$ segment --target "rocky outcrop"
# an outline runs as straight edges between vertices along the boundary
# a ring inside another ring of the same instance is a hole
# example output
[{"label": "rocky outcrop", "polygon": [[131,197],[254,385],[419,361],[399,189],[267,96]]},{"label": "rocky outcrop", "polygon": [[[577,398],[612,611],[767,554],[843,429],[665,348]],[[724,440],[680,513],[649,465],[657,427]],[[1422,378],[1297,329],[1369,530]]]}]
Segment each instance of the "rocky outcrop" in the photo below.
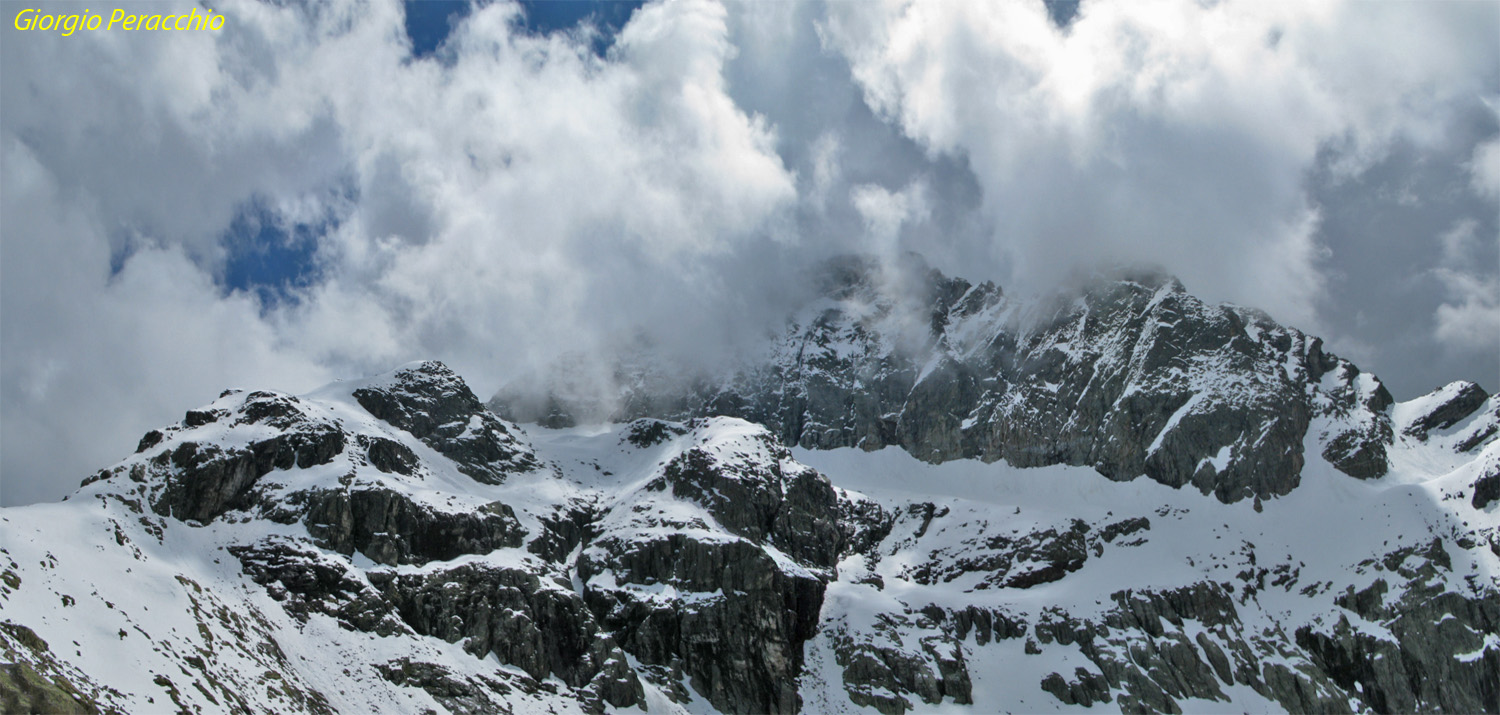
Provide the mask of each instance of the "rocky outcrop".
[{"label": "rocky outcrop", "polygon": [[[1290,649],[1288,641],[1253,632],[1241,621],[1230,589],[1215,582],[1203,582],[1168,591],[1119,591],[1110,596],[1115,605],[1101,617],[1077,618],[1058,608],[1046,608],[1031,622],[1011,614],[972,608],[953,611],[930,605],[915,613],[885,615],[876,627],[874,637],[852,638],[839,629],[835,636],[846,687],[858,703],[861,698],[884,713],[901,713],[913,707],[913,698],[934,705],[946,696],[960,698],[949,683],[968,683],[968,673],[955,680],[962,658],[950,658],[953,665],[945,674],[939,662],[922,656],[942,642],[961,644],[973,634],[977,647],[996,640],[1027,637],[1025,652],[1036,656],[1049,649],[1063,649],[1084,656],[1092,667],[1048,674],[1037,685],[1065,704],[1089,706],[1107,702],[1126,712],[1183,713],[1185,699],[1229,702],[1225,689],[1236,684],[1249,687],[1291,711],[1349,712],[1347,693],[1327,675]],[[887,627],[893,634],[937,630],[943,635],[923,637],[920,651],[880,635]]]},{"label": "rocky outcrop", "polygon": [[[0,628],[6,656],[30,669],[0,672],[0,697],[54,698],[46,682],[140,711],[170,701],[175,707],[326,712],[347,709],[518,713],[549,708],[602,712],[671,702],[732,713],[1051,708],[1053,704],[1157,712],[1276,707],[1293,711],[1500,711],[1498,400],[1457,383],[1424,400],[1394,405],[1375,378],[1322,351],[1321,343],[1244,309],[1213,308],[1186,296],[1172,280],[1142,274],[1087,289],[1030,320],[1004,318],[1011,307],[996,288],[931,276],[921,292],[935,310],[897,318],[856,264],[830,284],[829,301],[786,342],[797,350],[674,404],[689,411],[741,410],[766,424],[722,416],[534,434],[535,448],[518,428],[487,412],[452,372],[434,362],[300,396],[230,391],[177,424],[146,435],[137,454],[89,480],[74,532],[103,534],[98,562],[114,576],[66,578],[37,538],[13,536],[0,517],[0,602],[41,629],[72,620],[92,623],[71,652],[83,659],[88,637],[155,659],[142,698],[94,685],[64,655],[27,651],[28,631]],[[974,457],[1008,464],[938,465],[858,452],[803,457],[832,471],[853,470],[843,488],[798,460],[783,438],[807,447],[899,446],[929,462]],[[158,602],[119,603],[138,577],[192,564],[164,593],[175,619],[162,620]],[[1375,479],[1395,468],[1399,479],[1332,492],[1365,502],[1322,506],[1305,502],[1328,488],[1327,460],[1348,475]],[[893,325],[917,324],[934,343],[911,351]],[[1141,476],[1215,497],[1116,483]],[[1287,496],[1312,460],[1309,489]]]},{"label": "rocky outcrop", "polygon": [[[552,412],[630,419],[645,416],[679,419],[704,415],[731,415],[768,426],[786,443],[815,448],[899,446],[926,462],[973,458],[1030,467],[1063,464],[1092,467],[1113,480],[1147,477],[1174,487],[1191,486],[1226,502],[1283,495],[1298,485],[1305,461],[1304,436],[1316,425],[1322,455],[1338,468],[1361,479],[1382,476],[1393,435],[1387,412],[1392,400],[1379,381],[1323,350],[1321,342],[1251,309],[1209,305],[1188,294],[1174,278],[1153,272],[1127,272],[1039,302],[1014,303],[991,283],[971,284],[916,265],[895,273],[874,262],[849,257],[825,266],[824,298],[793,317],[784,335],[728,375],[667,381],[622,364],[614,383],[629,386],[603,402],[581,390],[544,397]],[[491,403],[497,410],[520,414],[511,406],[536,401],[518,384],[501,392]]]},{"label": "rocky outcrop", "polygon": [[472,511],[449,511],[417,503],[397,491],[378,488],[355,489],[318,490],[294,494],[288,497],[287,503],[299,506],[309,533],[320,546],[348,555],[358,552],[377,563],[390,565],[450,560],[466,554],[483,554],[502,548],[519,547],[525,535],[510,506],[492,501]]},{"label": "rocky outcrop", "polygon": [[644,696],[640,682],[613,638],[602,630],[582,598],[565,583],[554,583],[531,569],[473,564],[422,574],[371,573],[370,581],[383,593],[403,621],[420,634],[434,636],[451,643],[462,641],[466,650],[481,657],[492,654],[503,663],[518,667],[538,681],[554,676],[577,690],[584,701],[596,700],[621,708],[641,704]]},{"label": "rocky outcrop", "polygon": [[720,460],[701,447],[689,448],[666,465],[660,477],[647,484],[646,489],[658,491],[669,489],[673,497],[701,504],[728,531],[757,543],[770,543],[794,559],[813,567],[826,568],[833,566],[841,549],[841,535],[834,516],[837,498],[829,480],[806,468],[786,473],[780,465],[791,460],[790,453],[768,433],[761,432],[753,437],[768,454],[765,460]]},{"label": "rocky outcrop", "polygon": [[414,436],[455,463],[460,471],[480,482],[494,484],[502,482],[508,473],[528,471],[539,466],[533,455],[518,443],[510,428],[484,407],[460,378],[441,362],[428,361],[398,370],[383,384],[355,389],[352,396],[372,415]]},{"label": "rocky outcrop", "polygon": [[856,633],[844,623],[830,624],[836,664],[842,669],[842,685],[850,701],[863,707],[871,707],[885,715],[900,715],[922,705],[937,705],[947,699],[956,704],[972,704],[972,682],[959,641],[944,633],[923,634],[912,641],[912,631],[930,630],[932,623],[926,614],[883,614],[871,633]]},{"label": "rocky outcrop", "polygon": [[335,618],[342,626],[386,636],[411,630],[398,618],[394,608],[358,571],[342,560],[328,558],[323,552],[297,540],[282,538],[269,538],[250,544],[230,546],[227,550],[239,560],[245,574],[254,582],[266,588],[271,597],[281,603],[285,610],[304,623],[312,613],[320,613]]},{"label": "rocky outcrop", "polygon": [[[350,437],[338,424],[308,411],[297,397],[277,393],[228,391],[211,408],[189,411],[181,424],[166,430],[152,430],[141,441],[137,453],[154,452],[147,461],[101,472],[83,484],[123,476],[152,488],[151,508],[160,515],[207,523],[231,510],[250,508],[257,503],[253,488],[262,477],[274,470],[304,469],[330,463],[346,449]],[[218,439],[226,433],[262,434],[268,429],[276,432],[272,437],[246,440],[245,446],[221,446]]]},{"label": "rocky outcrop", "polygon": [[1490,468],[1471,484],[1472,494],[1471,504],[1476,509],[1484,509],[1500,500],[1500,463],[1490,464]]},{"label": "rocky outcrop", "polygon": [[1473,414],[1484,406],[1490,396],[1478,384],[1466,381],[1459,381],[1444,387],[1434,393],[1428,407],[1413,418],[1402,432],[1425,442],[1432,431],[1447,429]]},{"label": "rocky outcrop", "polygon": [[[251,579],[260,584],[293,615],[304,621],[314,612],[332,617],[346,628],[387,636],[406,634],[436,637],[451,643],[462,641],[466,650],[481,657],[492,656],[525,672],[536,683],[554,676],[577,690],[578,697],[598,708],[605,703],[622,708],[641,702],[641,685],[609,635],[602,632],[579,595],[537,574],[543,570],[475,564],[421,574],[374,571],[367,575],[294,540],[272,539],[230,549]],[[394,682],[439,690],[439,694],[475,705],[509,689],[502,683],[472,683],[453,679],[439,666],[407,661],[398,668],[388,663],[381,672]]]},{"label": "rocky outcrop", "polygon": [[211,444],[184,442],[169,453],[164,453],[152,464],[160,469],[171,469],[174,475],[151,505],[157,513],[182,519],[209,521],[229,510],[249,506],[245,498],[257,480],[274,469],[305,468],[330,462],[344,447],[344,435],[335,428],[319,425],[305,431],[293,432],[255,443],[246,448],[223,449]]},{"label": "rocky outcrop", "polygon": [[476,715],[513,712],[513,708],[507,707],[507,697],[514,692],[512,685],[497,678],[481,677],[465,677],[442,665],[403,657],[375,665],[376,669],[385,680],[397,686],[420,688],[450,712],[460,715]]},{"label": "rocky outcrop", "polygon": [[[800,709],[796,680],[802,669],[804,642],[815,634],[824,590],[841,549],[841,532],[836,515],[837,496],[825,477],[792,461],[789,452],[766,431],[731,420],[717,419],[662,427],[662,433],[681,434],[681,447],[642,488],[602,513],[593,528],[597,534],[580,553],[576,567],[586,601],[624,649],[644,664],[658,667],[664,682],[683,680],[721,711],[739,713],[789,713]],[[655,427],[629,429],[626,441],[638,446],[658,444]]]},{"label": "rocky outcrop", "polygon": [[[1452,562],[1441,540],[1435,539],[1423,548],[1410,547],[1393,551],[1381,559],[1363,562],[1358,571],[1384,574],[1363,591],[1348,590],[1336,600],[1349,614],[1340,617],[1330,630],[1304,626],[1296,631],[1296,640],[1331,678],[1345,689],[1359,692],[1366,703],[1381,712],[1500,712],[1500,651],[1488,642],[1500,631],[1500,603],[1492,594],[1465,594],[1442,587],[1444,572],[1452,571]],[[1353,625],[1351,619],[1382,624],[1381,635]]]},{"label": "rocky outcrop", "polygon": [[65,678],[43,674],[19,657],[18,649],[25,649],[34,657],[52,661],[49,645],[28,627],[8,621],[0,622],[0,652],[11,662],[0,663],[0,707],[4,712],[25,713],[51,713],[89,715],[100,713],[102,709]]},{"label": "rocky outcrop", "polygon": [[[745,540],[719,542],[678,534],[651,541],[601,540],[585,552],[578,565],[586,600],[627,651],[646,664],[666,666],[685,677],[692,688],[725,713],[787,713],[799,710],[796,682],[802,663],[801,644],[815,633],[824,584],[808,572],[784,569],[771,555]],[[654,597],[657,589],[671,589],[676,594],[666,598]]]}]

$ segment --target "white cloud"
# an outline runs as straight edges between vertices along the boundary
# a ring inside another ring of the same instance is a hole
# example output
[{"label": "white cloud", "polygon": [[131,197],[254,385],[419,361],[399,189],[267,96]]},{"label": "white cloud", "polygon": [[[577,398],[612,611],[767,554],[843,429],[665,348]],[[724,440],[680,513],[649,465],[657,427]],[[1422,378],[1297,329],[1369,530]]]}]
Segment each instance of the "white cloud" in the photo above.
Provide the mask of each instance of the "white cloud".
[{"label": "white cloud", "polygon": [[810,151],[811,177],[806,192],[806,200],[818,213],[826,213],[833,188],[842,178],[841,173],[840,154],[842,150],[842,143],[837,134],[832,132],[825,132],[817,137],[811,145]]},{"label": "white cloud", "polygon": [[867,184],[856,185],[851,191],[851,200],[864,222],[869,242],[867,251],[883,257],[893,257],[898,250],[901,230],[908,224],[924,221],[930,216],[926,185],[920,181],[915,181],[896,193],[877,185]]},{"label": "white cloud", "polygon": [[1318,209],[1306,195],[1305,179],[1324,151],[1334,152],[1337,171],[1356,174],[1399,141],[1425,146],[1439,143],[1456,107],[1470,105],[1497,61],[1492,7],[1481,4],[1341,3],[1085,2],[1066,33],[1050,23],[1042,3],[920,3],[892,0],[878,3],[832,3],[822,34],[828,47],[846,56],[869,104],[931,152],[966,156],[982,186],[986,214],[994,221],[993,263],[1008,267],[1014,285],[1053,283],[1081,261],[1148,261],[1164,265],[1205,296],[1258,305],[1291,322],[1315,323],[1324,250],[1317,243]]},{"label": "white cloud", "polygon": [[1500,200],[1500,137],[1478,145],[1474,151],[1470,167],[1472,174],[1472,181],[1476,191],[1491,198]]},{"label": "white cloud", "polygon": [[[728,97],[721,67],[732,55],[723,6],[703,0],[673,0],[645,6],[622,31],[608,59],[598,57],[578,38],[527,36],[516,29],[517,6],[500,3],[477,9],[453,35],[443,61],[411,59],[398,3],[344,2],[285,7],[245,1],[222,6],[229,30],[219,34],[14,36],[4,46],[5,229],[4,471],[23,501],[64,492],[55,481],[26,492],[42,472],[61,471],[67,484],[121,455],[142,431],[208,399],[229,381],[302,390],[332,374],[357,374],[418,357],[447,358],[484,391],[507,375],[571,349],[598,347],[641,322],[701,328],[702,316],[673,314],[717,301],[713,262],[767,241],[767,226],[795,202],[795,179],[774,151],[775,132]],[[284,221],[335,215],[341,222],[317,247],[322,279],[282,305],[268,306],[215,284],[226,254],[221,239],[236,211],[254,200]]]},{"label": "white cloud", "polygon": [[234,385],[306,390],[327,380],[330,373],[297,355],[259,316],[259,305],[243,294],[223,298],[210,277],[177,246],[144,249],[112,276],[109,245],[101,215],[86,201],[73,199],[25,145],[8,136],[0,146],[0,214],[5,217],[4,241],[0,246],[0,304],[5,307],[0,332],[3,360],[0,366],[0,501],[9,504],[56,498],[73,489],[84,476],[128,453],[146,426],[177,418],[185,408],[212,400],[223,388]]},{"label": "white cloud", "polygon": [[1434,332],[1436,339],[1453,347],[1472,350],[1493,351],[1500,349],[1500,280],[1449,269],[1438,269],[1437,274],[1448,290],[1450,301],[1438,306],[1435,315],[1437,323]]},{"label": "white cloud", "polygon": [[[1497,74],[1493,3],[1086,3],[1066,34],[1051,26],[1040,3],[732,3],[662,0],[638,10],[604,58],[593,54],[590,37],[519,33],[519,6],[499,1],[473,10],[435,57],[413,59],[396,0],[282,4],[226,0],[223,33],[11,33],[0,47],[0,422],[0,503],[57,497],[84,475],[128,451],[140,434],[233,385],[295,389],[424,357],[448,360],[482,393],[567,351],[603,354],[641,330],[678,352],[725,353],[797,297],[800,267],[831,252],[869,250],[889,260],[914,248],[948,271],[1005,281],[1013,294],[1094,261],[1157,262],[1181,274],[1192,290],[1267,308],[1284,320],[1310,324],[1331,256],[1318,240],[1326,209],[1307,197],[1308,169],[1326,162],[1351,177],[1400,144],[1422,154],[1448,141],[1456,106],[1472,107]],[[224,286],[230,222],[252,204],[280,226],[334,219],[315,252],[316,280],[273,306]],[[1413,308],[1451,344],[1478,344],[1493,325],[1495,271],[1479,260],[1490,247],[1454,241],[1469,263],[1438,265],[1444,301]],[[1500,192],[1492,128],[1461,150],[1476,191]]]},{"label": "white cloud", "polygon": [[1438,238],[1442,248],[1441,265],[1431,272],[1445,289],[1446,299],[1435,311],[1434,337],[1450,348],[1481,351],[1491,354],[1500,348],[1500,276],[1485,272],[1482,264],[1476,262],[1482,239],[1478,234],[1478,224],[1471,220],[1460,220]]}]

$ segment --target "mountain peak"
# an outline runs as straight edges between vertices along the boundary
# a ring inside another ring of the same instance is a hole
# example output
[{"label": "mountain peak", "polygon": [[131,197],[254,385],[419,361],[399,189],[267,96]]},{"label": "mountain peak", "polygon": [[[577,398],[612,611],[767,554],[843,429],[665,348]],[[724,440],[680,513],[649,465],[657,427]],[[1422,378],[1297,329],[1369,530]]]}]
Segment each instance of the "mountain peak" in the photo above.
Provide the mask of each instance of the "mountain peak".
[{"label": "mountain peak", "polygon": [[[617,365],[607,396],[576,390],[528,396],[526,385],[505,388],[490,403],[498,412],[570,425],[582,414],[621,421],[646,416],[672,420],[724,413],[767,425],[786,443],[811,448],[899,446],[928,462],[973,458],[1029,467],[1063,464],[1091,467],[1113,480],[1145,477],[1174,487],[1191,486],[1225,501],[1281,497],[1296,487],[1311,448],[1348,475],[1375,478],[1389,470],[1386,453],[1393,443],[1389,394],[1377,378],[1322,350],[1322,342],[1251,309],[1209,304],[1191,295],[1174,276],[1155,268],[1124,267],[1094,274],[1052,295],[1028,300],[1006,296],[998,286],[947,277],[915,260],[889,266],[869,256],[840,256],[821,265],[823,296],[791,316],[784,332],[721,371],[667,381],[636,371],[651,360]],[[569,382],[556,377],[534,381],[529,388]]]},{"label": "mountain peak", "polygon": [[[1107,703],[1125,710],[1176,712],[1232,703],[1260,709],[1485,710],[1494,691],[1500,562],[1500,398],[1462,381],[1397,405],[1377,378],[1256,310],[1205,303],[1156,271],[1101,276],[1044,299],[1023,300],[919,266],[913,271],[855,259],[832,267],[836,287],[789,317],[784,331],[722,373],[688,377],[642,353],[623,357],[612,379],[626,388],[590,407],[614,423],[525,432],[485,408],[457,373],[433,360],[302,394],[233,390],[141,440],[137,453],[86,481],[71,503],[14,509],[0,519],[0,647],[8,661],[107,710],[147,711],[162,703],[256,711],[587,711],[642,707],[669,712],[903,712],[923,705],[1009,711]],[[544,402],[554,427],[572,423],[578,392]],[[0,668],[0,700],[15,689]]]}]

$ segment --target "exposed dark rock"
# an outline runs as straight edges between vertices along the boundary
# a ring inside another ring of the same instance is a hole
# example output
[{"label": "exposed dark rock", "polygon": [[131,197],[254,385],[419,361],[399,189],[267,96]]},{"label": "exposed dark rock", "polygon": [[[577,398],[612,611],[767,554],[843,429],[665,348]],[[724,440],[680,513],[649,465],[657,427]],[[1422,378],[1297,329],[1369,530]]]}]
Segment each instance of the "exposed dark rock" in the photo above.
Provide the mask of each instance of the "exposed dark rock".
[{"label": "exposed dark rock", "polygon": [[[1286,657],[1269,642],[1246,637],[1229,591],[1214,582],[1202,582],[1188,587],[1160,592],[1121,591],[1112,595],[1116,605],[1101,621],[1079,619],[1049,608],[1035,624],[1036,639],[1042,644],[1076,647],[1099,669],[1097,673],[1079,667],[1071,681],[1056,673],[1043,680],[1043,688],[1067,704],[1085,704],[1114,701],[1125,712],[1182,712],[1181,698],[1227,701],[1221,685],[1244,684],[1293,711],[1347,712],[1346,695],[1316,670],[1289,670],[1277,663],[1261,665],[1262,656]],[[1199,630],[1195,638],[1188,637],[1187,621],[1195,621]]]},{"label": "exposed dark rock", "polygon": [[1462,453],[1472,451],[1500,432],[1500,425],[1494,424],[1490,424],[1477,431],[1462,441],[1455,447],[1455,451]]},{"label": "exposed dark rock", "polygon": [[855,704],[875,708],[882,713],[899,715],[915,707],[911,696],[922,703],[935,705],[950,697],[957,704],[972,704],[972,689],[970,676],[963,658],[961,645],[945,638],[933,637],[922,638],[915,649],[904,646],[900,633],[913,625],[908,617],[885,613],[875,629],[879,640],[856,638],[840,630],[834,639],[835,660],[843,669],[843,685],[848,696]]},{"label": "exposed dark rock", "polygon": [[[1049,528],[1016,536],[1008,534],[987,535],[982,529],[975,529],[980,540],[978,544],[959,553],[948,553],[945,548],[934,553],[932,558],[916,565],[908,575],[916,583],[927,585],[952,581],[966,574],[975,573],[987,574],[975,588],[1027,588],[1056,581],[1081,568],[1088,559],[1090,548],[1089,525],[1080,520],[1073,520],[1067,528]],[[916,508],[928,507],[923,523],[917,530],[916,537],[920,538],[926,531],[928,522],[935,513],[930,511],[931,505],[912,505]]]},{"label": "exposed dark rock", "polygon": [[840,538],[845,547],[845,552],[864,554],[871,558],[878,560],[879,555],[875,548],[890,535],[896,519],[895,515],[888,513],[877,503],[873,501],[850,499],[846,493],[839,492],[837,507],[837,523],[841,531]]},{"label": "exposed dark rock", "polygon": [[670,485],[673,496],[703,504],[728,531],[757,542],[769,541],[795,558],[812,566],[828,568],[834,565],[841,548],[841,534],[835,518],[836,494],[826,478],[807,468],[792,474],[782,472],[780,461],[791,456],[766,433],[759,438],[774,457],[766,462],[745,460],[725,461],[714,458],[701,448],[689,449],[666,465],[659,482],[647,488],[663,488]]},{"label": "exposed dark rock", "polygon": [[228,410],[218,409],[208,409],[204,410],[191,410],[187,411],[183,420],[182,424],[187,427],[194,427],[201,426],[213,423],[229,415]]},{"label": "exposed dark rock", "polygon": [[[811,447],[900,445],[923,459],[1004,459],[1013,466],[1084,464],[1112,479],[1150,478],[1173,487],[1189,486],[1227,502],[1283,495],[1300,480],[1304,441],[1352,477],[1375,478],[1389,469],[1391,449],[1488,447],[1483,390],[1463,387],[1394,440],[1389,395],[1374,377],[1323,351],[1321,343],[1251,311],[1204,306],[1166,277],[1143,275],[1095,286],[1043,315],[1034,328],[995,330],[978,343],[956,344],[1003,301],[997,288],[928,275],[915,325],[930,327],[938,355],[924,363],[880,330],[893,308],[872,292],[867,267],[843,266],[828,289],[850,303],[816,314],[788,334],[796,354],[737,376],[726,389],[628,409],[733,410],[765,421],[773,431],[722,418],[635,421],[610,448],[626,456],[618,488],[597,461],[587,478],[555,481],[514,429],[486,411],[451,370],[427,362],[352,390],[357,402],[391,429],[305,399],[270,392],[234,393],[141,440],[140,455],[89,479],[101,504],[129,516],[106,532],[121,549],[163,534],[159,515],[230,523],[208,535],[243,535],[243,521],[267,519],[281,535],[225,545],[246,573],[303,626],[332,620],[349,631],[458,644],[488,665],[470,668],[406,657],[369,664],[385,683],[420,689],[456,713],[508,711],[513,693],[563,695],[594,711],[645,705],[644,679],[678,703],[699,697],[725,713],[790,713],[804,708],[806,648],[814,642],[820,668],[838,667],[849,701],[885,713],[973,703],[976,649],[1002,649],[1008,657],[1063,653],[1073,662],[1039,682],[1059,703],[1136,712],[1179,712],[1225,702],[1242,686],[1291,711],[1500,711],[1500,598],[1472,562],[1500,549],[1494,525],[1469,526],[1465,493],[1443,491],[1460,517],[1425,538],[1351,567],[1356,581],[1299,583],[1305,564],[1231,546],[1187,567],[1225,579],[1100,594],[1086,615],[1036,603],[1083,570],[1174,532],[1173,507],[1087,522],[1056,503],[1047,517],[951,497],[914,500],[847,492],[796,461],[777,436]],[[8,711],[69,691],[33,659],[29,671],[0,669],[0,699]],[[1287,623],[1258,600],[1295,590],[1336,617]],[[1469,503],[1481,510],[1500,500],[1500,475],[1488,450]],[[452,468],[490,486],[524,471],[529,481],[447,495]],[[543,500],[479,501],[535,485]],[[0,598],[22,587],[13,564],[0,574]],[[5,623],[0,635],[29,649],[28,630]],[[174,701],[189,687],[152,672]],[[72,614],[87,610],[81,594],[60,594]],[[926,586],[943,586],[935,604],[916,599]],[[181,659],[203,672],[208,650]],[[963,606],[960,591],[985,592]]]},{"label": "exposed dark rock", "polygon": [[281,602],[284,609],[304,622],[314,612],[334,617],[347,628],[386,635],[410,631],[397,617],[390,603],[344,562],[327,558],[319,551],[297,541],[281,538],[269,538],[253,544],[228,547],[228,551],[240,561],[245,574],[258,584],[265,586],[272,597]]},{"label": "exposed dark rock", "polygon": [[78,693],[77,688],[70,683],[40,674],[27,663],[0,663],[0,710],[9,713],[44,713],[61,715],[92,714],[101,712],[96,706]]},{"label": "exposed dark rock", "polygon": [[[1002,319],[1005,298],[993,284],[972,285],[920,267],[892,277],[876,262],[850,258],[828,264],[821,277],[831,307],[797,317],[763,359],[727,376],[653,380],[622,365],[614,383],[624,385],[613,419],[731,415],[768,426],[785,444],[821,449],[897,445],[925,461],[975,458],[1026,467],[1065,464],[1092,467],[1111,479],[1128,480],[1144,476],[1174,487],[1190,485],[1225,502],[1285,495],[1300,482],[1304,438],[1314,417],[1328,417],[1321,453],[1338,468],[1361,479],[1383,475],[1392,434],[1386,409],[1392,400],[1379,381],[1323,350],[1321,340],[1280,325],[1258,311],[1209,305],[1187,294],[1174,278],[1142,271],[1096,282],[1045,307],[1035,325],[1021,327]],[[567,412],[594,413],[605,408],[550,393],[545,399]],[[911,313],[927,316],[927,335],[895,334],[911,324]],[[495,397],[495,405],[530,399],[515,385]],[[916,289],[891,291],[891,281]]]},{"label": "exposed dark rock", "polygon": [[171,472],[163,488],[151,506],[160,515],[207,522],[230,510],[251,506],[246,499],[256,480],[275,469],[307,468],[332,461],[345,447],[346,435],[335,426],[320,422],[305,421],[277,436],[253,443],[247,448],[222,448],[209,443],[183,442],[171,451],[159,454],[152,464]]},{"label": "exposed dark rock", "polygon": [[1309,626],[1297,629],[1296,641],[1331,679],[1345,689],[1356,693],[1373,709],[1384,712],[1500,712],[1500,652],[1486,645],[1486,634],[1500,633],[1500,597],[1492,590],[1472,596],[1444,589],[1438,576],[1453,567],[1441,540],[1435,539],[1422,547],[1407,547],[1391,552],[1380,562],[1384,570],[1406,581],[1397,599],[1386,596],[1391,589],[1384,579],[1376,579],[1368,589],[1356,592],[1352,588],[1335,601],[1361,618],[1382,624],[1395,640],[1376,637],[1366,629],[1353,627],[1344,616],[1329,630]]},{"label": "exposed dark rock", "polygon": [[461,472],[483,483],[496,484],[502,483],[508,473],[528,471],[540,466],[528,448],[521,444],[502,421],[484,407],[460,378],[442,363],[430,361],[395,372],[387,386],[355,389],[353,396],[371,415],[411,434],[453,461]]},{"label": "exposed dark rock", "polygon": [[614,707],[629,707],[643,702],[644,690],[614,639],[602,630],[580,595],[529,571],[482,564],[471,564],[425,574],[371,573],[371,581],[395,607],[402,620],[419,633],[437,637],[452,643],[463,641],[465,649],[478,656],[493,654],[503,663],[517,666],[538,681],[553,675],[571,687],[584,690]]},{"label": "exposed dark rock", "polygon": [[[665,537],[624,541],[608,537],[594,542],[578,561],[578,575],[585,583],[584,596],[601,621],[627,651],[646,664],[680,667],[696,690],[722,711],[737,713],[787,713],[799,710],[796,680],[802,666],[802,643],[814,635],[825,584],[810,574],[785,571],[769,554],[749,541],[703,541],[686,534],[670,534]],[[649,586],[661,583],[694,595],[674,602],[657,601],[646,591],[629,588],[631,584]]]},{"label": "exposed dark rock", "polygon": [[1041,683],[1042,689],[1052,694],[1065,704],[1089,707],[1096,703],[1106,703],[1112,700],[1110,689],[1106,680],[1101,674],[1093,673],[1083,668],[1076,668],[1073,681],[1068,681],[1057,673],[1050,673]]},{"label": "exposed dark rock", "polygon": [[358,552],[378,563],[389,565],[449,560],[465,554],[482,554],[501,548],[521,546],[525,533],[509,506],[496,502],[474,511],[446,511],[413,502],[406,496],[388,488],[320,490],[295,493],[287,498],[287,503],[304,505],[305,521],[308,531],[321,546],[347,555]]},{"label": "exposed dark rock", "polygon": [[425,691],[451,712],[460,715],[488,715],[494,713],[510,713],[514,710],[506,705],[505,696],[511,692],[511,687],[497,678],[484,677],[472,679],[461,676],[438,664],[422,662],[405,657],[376,665],[376,669],[387,681],[400,686],[415,687]]},{"label": "exposed dark rock", "polygon": [[383,472],[411,476],[415,474],[419,461],[414,451],[397,441],[378,437],[369,437],[361,435],[360,442],[365,450],[366,458],[370,464]]},{"label": "exposed dark rock", "polygon": [[628,429],[625,439],[638,448],[647,448],[660,443],[675,435],[679,436],[685,433],[685,429],[680,426],[659,420],[651,419],[641,419],[632,423]]},{"label": "exposed dark rock", "polygon": [[1471,486],[1472,490],[1471,505],[1477,509],[1484,509],[1492,503],[1500,500],[1500,461],[1491,464],[1487,471],[1475,479]]},{"label": "exposed dark rock", "polygon": [[113,714],[119,711],[107,708],[103,709],[74,682],[58,671],[56,656],[45,640],[25,625],[7,620],[0,622],[0,713],[35,713],[94,714],[103,711]]},{"label": "exposed dark rock", "polygon": [[1151,526],[1149,519],[1144,517],[1126,519],[1121,521],[1109,524],[1101,528],[1099,536],[1102,541],[1109,543],[1122,536],[1127,536],[1143,530],[1150,530]]},{"label": "exposed dark rock", "polygon": [[159,430],[150,430],[142,437],[137,446],[136,453],[141,453],[157,445],[164,439],[165,435]]},{"label": "exposed dark rock", "polygon": [[1425,441],[1433,430],[1447,429],[1472,414],[1483,406],[1490,396],[1477,384],[1465,381],[1442,388],[1439,392],[1452,393],[1425,413],[1412,420],[1403,432]]},{"label": "exposed dark rock", "polygon": [[601,516],[600,511],[593,502],[575,501],[556,506],[552,513],[539,515],[542,528],[540,533],[527,544],[527,550],[551,562],[564,562],[576,548],[592,537],[591,526]]},{"label": "exposed dark rock", "polygon": [[1028,627],[1025,621],[1008,613],[970,606],[952,613],[951,617],[935,619],[950,625],[956,639],[963,642],[972,631],[976,645],[984,646],[992,640],[996,641],[1023,637],[1027,632]]}]

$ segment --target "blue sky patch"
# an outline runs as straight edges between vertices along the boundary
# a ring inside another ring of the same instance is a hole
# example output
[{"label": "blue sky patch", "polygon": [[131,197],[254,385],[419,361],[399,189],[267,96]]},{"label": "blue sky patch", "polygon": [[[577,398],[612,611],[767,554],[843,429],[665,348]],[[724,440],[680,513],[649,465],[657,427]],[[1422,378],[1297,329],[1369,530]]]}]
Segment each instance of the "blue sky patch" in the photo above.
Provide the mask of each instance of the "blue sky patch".
[{"label": "blue sky patch", "polygon": [[265,308],[273,307],[285,301],[295,302],[295,289],[310,285],[319,279],[322,270],[314,259],[318,246],[318,239],[336,226],[337,222],[331,218],[314,223],[286,223],[257,202],[251,202],[237,214],[223,240],[228,253],[224,268],[222,286],[225,292],[244,291],[255,293]]},{"label": "blue sky patch", "polygon": [[[524,30],[541,35],[572,29],[586,20],[592,20],[602,34],[594,43],[594,51],[601,55],[607,50],[614,36],[644,2],[639,0],[522,0],[521,5],[525,15]],[[418,58],[431,55],[446,40],[455,25],[463,20],[473,8],[468,0],[405,0],[405,29],[412,43],[413,55]]]},{"label": "blue sky patch", "polygon": [[425,57],[434,52],[450,34],[454,25],[466,17],[471,8],[469,0],[405,0],[405,26],[406,32],[412,43],[412,52],[415,57]]}]

